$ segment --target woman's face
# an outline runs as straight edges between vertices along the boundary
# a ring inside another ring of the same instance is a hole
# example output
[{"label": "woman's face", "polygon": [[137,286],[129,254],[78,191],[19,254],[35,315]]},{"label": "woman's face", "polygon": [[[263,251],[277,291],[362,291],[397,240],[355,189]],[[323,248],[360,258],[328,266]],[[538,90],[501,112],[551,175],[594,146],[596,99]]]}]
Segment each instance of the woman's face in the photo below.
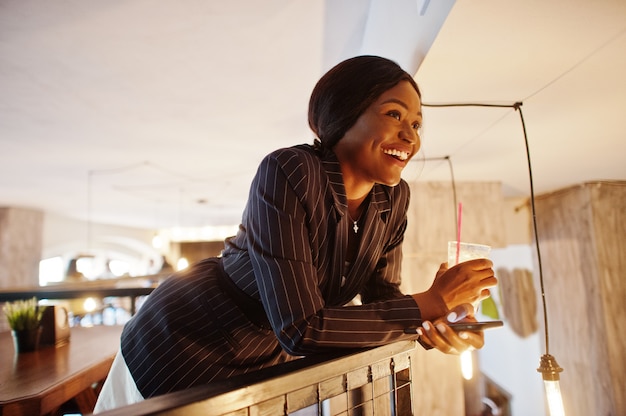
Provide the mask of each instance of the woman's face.
[{"label": "woman's face", "polygon": [[420,139],[418,131],[422,124],[421,100],[412,85],[406,81],[402,81],[384,93],[371,104],[338,142],[334,149],[340,163],[346,187],[372,186],[376,183],[392,186],[397,185],[401,179],[401,172],[413,156],[420,150]]}]

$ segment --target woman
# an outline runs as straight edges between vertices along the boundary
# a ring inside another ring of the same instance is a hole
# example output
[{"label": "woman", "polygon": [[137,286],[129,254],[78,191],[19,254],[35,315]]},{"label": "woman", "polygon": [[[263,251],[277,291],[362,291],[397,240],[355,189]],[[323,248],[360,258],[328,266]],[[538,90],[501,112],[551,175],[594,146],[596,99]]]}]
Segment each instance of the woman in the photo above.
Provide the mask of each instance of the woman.
[{"label": "woman", "polygon": [[[497,284],[489,259],[466,262],[449,269],[443,263],[429,291],[407,296],[399,291],[403,236],[406,228],[409,187],[400,177],[403,169],[420,148],[421,94],[413,78],[392,61],[375,56],[362,56],[343,61],[323,76],[313,90],[309,106],[309,125],[317,137],[314,146],[302,145],[275,151],[262,160],[252,185],[238,234],[226,242],[222,257],[203,260],[182,273],[177,273],[160,285],[126,326],[122,335],[120,351],[102,392],[96,411],[248,372],[311,354],[339,348],[371,347],[414,337],[403,332],[407,327],[417,327],[422,344],[451,354],[470,348],[481,348],[484,342],[482,332],[455,333],[447,325],[446,316],[462,320],[471,310],[470,304],[490,295],[488,288]],[[359,304],[346,305],[359,296]]]}]

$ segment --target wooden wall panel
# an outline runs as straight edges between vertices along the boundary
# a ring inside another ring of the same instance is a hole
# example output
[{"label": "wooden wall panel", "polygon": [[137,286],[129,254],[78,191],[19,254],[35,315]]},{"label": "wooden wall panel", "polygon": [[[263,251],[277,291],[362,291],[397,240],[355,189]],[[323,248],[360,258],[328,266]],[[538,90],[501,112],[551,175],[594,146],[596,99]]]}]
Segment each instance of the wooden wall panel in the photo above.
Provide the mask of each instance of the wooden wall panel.
[{"label": "wooden wall panel", "polygon": [[7,208],[0,208],[0,288],[6,289],[14,287],[35,286],[39,284],[39,262],[41,258],[42,244],[43,213],[36,210],[11,207]]},{"label": "wooden wall panel", "polygon": [[[0,209],[0,289],[8,289],[17,287],[34,286],[38,285],[39,265],[42,249],[43,213],[35,210],[19,208],[8,207]],[[8,322],[0,311],[0,331],[5,331],[9,329]]]},{"label": "wooden wall panel", "polygon": [[173,243],[173,245],[179,245],[180,257],[185,257],[188,261],[190,265],[194,263],[210,257],[219,256],[224,248],[224,241],[200,241],[198,242],[187,242]]},{"label": "wooden wall panel", "polygon": [[538,308],[537,289],[534,284],[532,272],[530,270],[517,268],[510,270],[506,268],[498,268],[495,273],[498,278],[498,285],[503,315],[506,319],[506,323],[516,335],[525,338],[537,332],[538,328]]},{"label": "wooden wall panel", "polygon": [[626,384],[626,322],[626,256],[626,182],[620,183],[606,183],[590,184],[589,189],[592,196],[592,219],[594,226],[594,238],[597,257],[597,273],[601,290],[602,317],[606,330],[606,345],[610,364],[609,368],[611,384],[611,391],[615,405],[616,414],[626,414],[626,394],[624,393]]},{"label": "wooden wall panel", "polygon": [[[626,280],[623,275],[626,268],[626,181],[586,183],[536,198],[537,219],[549,322],[549,349],[564,370],[561,376],[561,386],[567,415],[613,415],[626,414],[626,405],[623,391],[626,380],[626,328]],[[540,273],[536,270],[536,279]],[[543,318],[541,324],[543,334]]]},{"label": "wooden wall panel", "polygon": [[[403,267],[403,288],[407,293],[425,290],[431,282],[440,264],[447,260],[447,242],[456,239],[456,224],[455,213],[457,209],[454,202],[451,184],[441,182],[411,183],[411,200],[408,216],[408,226],[403,247],[404,258]],[[505,247],[506,237],[504,232],[503,203],[500,183],[475,183],[461,182],[456,184],[457,192],[457,201],[463,204],[461,241],[485,244],[495,247]]]}]

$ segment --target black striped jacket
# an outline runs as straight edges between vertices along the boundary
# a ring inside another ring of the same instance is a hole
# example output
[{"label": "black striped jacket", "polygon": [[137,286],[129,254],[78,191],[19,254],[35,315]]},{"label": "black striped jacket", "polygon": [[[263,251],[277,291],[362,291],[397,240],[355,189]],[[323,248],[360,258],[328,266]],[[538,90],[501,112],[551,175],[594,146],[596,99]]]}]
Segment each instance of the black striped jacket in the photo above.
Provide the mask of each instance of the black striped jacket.
[{"label": "black striped jacket", "polygon": [[[413,299],[399,291],[402,242],[407,223],[406,214],[409,201],[409,187],[404,181],[394,187],[375,185],[369,197],[369,204],[359,230],[360,244],[357,258],[349,269],[345,268],[348,233],[352,231],[339,163],[332,152],[322,156],[308,144],[274,151],[262,161],[253,182],[239,233],[226,243],[222,258],[205,260],[170,278],[155,290],[148,300],[126,326],[122,336],[122,353],[142,395],[148,397],[247,372],[305,355],[337,348],[371,347],[407,338],[403,331],[405,327],[420,325],[420,311]],[[261,303],[272,329],[257,326],[219,284],[221,271],[250,297]],[[364,305],[344,306],[358,294]]]}]

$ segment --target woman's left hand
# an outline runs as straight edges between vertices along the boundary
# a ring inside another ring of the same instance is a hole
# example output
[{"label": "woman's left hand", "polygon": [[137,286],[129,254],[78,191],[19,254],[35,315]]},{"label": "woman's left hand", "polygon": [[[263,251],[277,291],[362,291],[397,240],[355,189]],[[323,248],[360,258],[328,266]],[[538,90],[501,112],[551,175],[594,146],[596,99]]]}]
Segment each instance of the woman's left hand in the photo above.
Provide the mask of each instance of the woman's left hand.
[{"label": "woman's left hand", "polygon": [[475,321],[473,314],[473,306],[469,304],[463,304],[455,308],[444,318],[437,319],[433,322],[428,321],[424,321],[420,330],[420,341],[425,344],[433,347],[447,354],[459,354],[467,350],[483,348],[484,343],[484,335],[483,331],[462,331],[456,332],[447,325],[452,322],[469,321]]}]

